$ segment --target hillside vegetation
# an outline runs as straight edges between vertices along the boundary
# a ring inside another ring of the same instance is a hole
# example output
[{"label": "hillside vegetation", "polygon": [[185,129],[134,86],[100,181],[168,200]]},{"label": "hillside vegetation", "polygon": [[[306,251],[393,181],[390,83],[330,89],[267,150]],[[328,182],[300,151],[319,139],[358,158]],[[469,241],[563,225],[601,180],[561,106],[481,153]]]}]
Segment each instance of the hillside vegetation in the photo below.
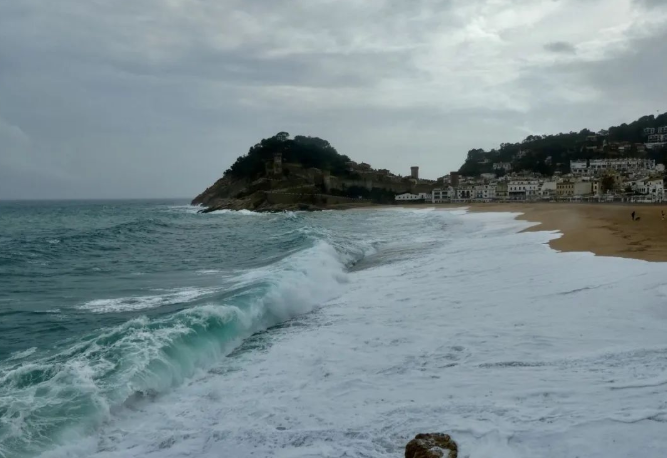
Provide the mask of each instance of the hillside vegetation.
[{"label": "hillside vegetation", "polygon": [[292,139],[288,138],[289,134],[282,132],[272,137],[263,140],[249,149],[248,153],[237,158],[233,165],[224,174],[237,179],[242,178],[253,180],[258,178],[265,174],[265,163],[272,161],[275,153],[281,153],[283,162],[299,164],[306,168],[316,168],[329,171],[335,175],[343,175],[347,172],[346,163],[350,161],[348,156],[339,154],[333,146],[327,141],[317,137],[297,136]]},{"label": "hillside vegetation", "polygon": [[[493,173],[493,163],[511,163],[513,171],[523,171],[534,172],[549,176],[556,172],[568,173],[570,169],[570,160],[624,157],[643,157],[654,159],[659,163],[667,163],[667,148],[643,151],[635,145],[645,142],[647,138],[644,132],[644,128],[655,128],[667,126],[667,112],[658,116],[645,116],[629,124],[623,124],[596,133],[584,128],[579,132],[560,133],[555,135],[532,135],[517,143],[502,143],[499,148],[488,151],[481,149],[473,149],[469,151],[465,162],[459,171],[464,176],[474,176],[484,173]],[[618,152],[607,146],[613,142],[627,142],[632,144],[630,151]],[[596,135],[595,141],[589,138]],[[502,175],[501,171],[496,175]]]},{"label": "hillside vegetation", "polygon": [[[300,136],[290,139],[288,133],[281,132],[272,137],[264,139],[250,148],[248,153],[237,158],[230,168],[225,171],[222,177],[193,200],[192,204],[206,206],[208,211],[219,209],[247,209],[261,211],[274,211],[288,209],[314,209],[327,206],[328,202],[316,196],[326,192],[324,178],[325,172],[329,172],[329,176],[350,177],[350,158],[337,152],[335,148],[327,141],[316,137]],[[332,195],[340,197],[358,198],[363,197],[372,198],[377,197],[369,191],[362,193],[354,189],[336,190]],[[283,203],[275,203],[277,193],[296,197],[282,197]],[[280,166],[274,169],[274,156],[280,154]]]}]

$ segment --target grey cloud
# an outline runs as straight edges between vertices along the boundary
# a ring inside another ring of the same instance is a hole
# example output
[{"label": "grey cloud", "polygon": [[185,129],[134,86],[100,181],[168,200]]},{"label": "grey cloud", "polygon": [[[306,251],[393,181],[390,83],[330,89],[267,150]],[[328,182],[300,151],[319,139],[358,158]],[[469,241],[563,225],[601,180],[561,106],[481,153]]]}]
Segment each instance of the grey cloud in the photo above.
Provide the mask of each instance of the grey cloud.
[{"label": "grey cloud", "polygon": [[[659,34],[629,41],[625,48],[593,61],[578,60],[557,63],[541,68],[525,67],[516,85],[523,88],[522,96],[535,101],[532,124],[534,133],[552,133],[556,131],[577,131],[585,127],[595,130],[632,121],[643,115],[665,112],[667,107],[667,94],[664,90],[664,75],[667,71],[667,63],[660,58],[667,52],[667,30]],[[570,101],[562,101],[565,96],[572,97]]]},{"label": "grey cloud", "polygon": [[[492,43],[484,40],[502,20],[511,21],[541,2],[516,0],[513,15],[483,17],[498,4],[481,0],[416,0],[408,3],[399,0],[315,2],[308,0],[232,0],[100,2],[23,0],[19,2],[0,0],[0,197],[130,197],[193,196],[217,179],[232,161],[260,139],[281,131],[325,137],[343,154],[403,173],[413,159],[419,161],[426,176],[436,177],[458,167],[470,147],[493,147],[503,141],[519,140],[531,131],[548,132],[580,128],[618,116],[625,119],[654,106],[661,73],[664,36],[629,44],[630,51],[593,63],[580,60],[547,68],[534,65],[524,53],[533,39],[521,24]],[[564,89],[602,95],[582,101],[562,99]],[[520,43],[513,56],[498,55],[514,40]],[[469,40],[471,28],[483,38]],[[566,44],[550,51],[567,52]],[[565,9],[575,0],[562,0]]]},{"label": "grey cloud", "polygon": [[667,30],[656,35],[631,41],[627,49],[616,53],[601,60],[590,62],[575,62],[556,66],[553,70],[561,74],[571,75],[576,78],[582,86],[601,93],[601,97],[615,101],[620,107],[635,104],[646,108],[651,107],[651,111],[643,114],[649,114],[657,109],[665,110],[667,106],[667,93],[664,88],[664,76],[667,72],[667,64],[662,57],[667,53]]},{"label": "grey cloud", "polygon": [[572,44],[568,42],[561,41],[552,42],[543,46],[546,50],[554,53],[571,54],[576,54],[576,47]]},{"label": "grey cloud", "polygon": [[649,9],[654,8],[663,7],[667,7],[667,1],[663,0],[634,0],[634,4],[635,3],[641,6]]}]

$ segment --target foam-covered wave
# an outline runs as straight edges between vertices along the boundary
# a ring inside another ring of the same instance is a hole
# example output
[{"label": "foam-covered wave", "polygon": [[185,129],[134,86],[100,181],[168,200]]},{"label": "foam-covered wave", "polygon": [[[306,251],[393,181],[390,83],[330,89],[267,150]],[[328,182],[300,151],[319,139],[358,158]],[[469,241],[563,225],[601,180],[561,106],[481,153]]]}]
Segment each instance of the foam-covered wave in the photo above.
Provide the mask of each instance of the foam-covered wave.
[{"label": "foam-covered wave", "polygon": [[108,313],[134,311],[146,309],[150,309],[173,304],[186,303],[206,295],[213,293],[216,289],[208,288],[182,288],[155,295],[114,298],[110,299],[96,299],[82,304],[79,309],[85,310],[95,313]]},{"label": "foam-covered wave", "polygon": [[234,215],[253,216],[265,216],[272,215],[269,213],[263,213],[251,211],[246,209],[238,210],[223,209],[221,210],[217,210],[207,213],[207,215],[219,215],[230,214]]},{"label": "foam-covered wave", "polygon": [[[345,265],[349,257],[338,252],[331,244],[320,239],[312,246],[264,267],[247,271],[238,278],[233,291],[228,291],[217,300],[213,295],[208,304],[195,306],[170,315],[156,318],[140,317],[99,333],[91,334],[69,344],[48,356],[30,357],[9,361],[0,377],[0,457],[31,456],[45,449],[90,433],[130,399],[158,394],[180,384],[198,369],[205,368],[223,356],[251,334],[311,310],[317,304],[335,297],[345,279]],[[161,297],[88,303],[87,307],[102,311],[113,311],[119,308],[160,305],[164,300],[182,300],[178,295],[173,299]]]}]

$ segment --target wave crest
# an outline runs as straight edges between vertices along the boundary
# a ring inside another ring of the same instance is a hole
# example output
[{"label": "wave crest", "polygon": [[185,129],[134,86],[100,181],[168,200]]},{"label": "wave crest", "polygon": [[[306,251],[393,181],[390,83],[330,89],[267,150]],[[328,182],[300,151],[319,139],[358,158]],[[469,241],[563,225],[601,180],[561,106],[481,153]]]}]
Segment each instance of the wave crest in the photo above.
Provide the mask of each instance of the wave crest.
[{"label": "wave crest", "polygon": [[[90,433],[126,402],[139,394],[160,394],[182,383],[198,369],[208,367],[233,349],[245,338],[256,332],[309,311],[315,306],[335,297],[345,279],[345,260],[330,243],[318,241],[310,248],[293,254],[269,266],[244,273],[238,278],[237,287],[221,301],[193,307],[168,316],[155,318],[139,317],[100,334],[86,336],[50,356],[30,361],[12,361],[0,379],[0,456],[17,456],[21,453],[32,454]],[[87,304],[110,312],[129,304],[113,301]],[[149,305],[163,301],[164,295],[147,301]],[[129,306],[148,304],[140,301]]]}]

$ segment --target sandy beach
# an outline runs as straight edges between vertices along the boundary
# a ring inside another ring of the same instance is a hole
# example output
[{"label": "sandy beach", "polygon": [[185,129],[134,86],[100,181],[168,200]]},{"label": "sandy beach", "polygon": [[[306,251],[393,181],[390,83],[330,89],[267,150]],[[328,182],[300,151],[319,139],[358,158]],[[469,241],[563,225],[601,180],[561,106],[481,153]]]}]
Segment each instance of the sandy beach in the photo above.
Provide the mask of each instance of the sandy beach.
[{"label": "sandy beach", "polygon": [[[471,211],[508,212],[521,212],[517,219],[540,223],[527,231],[557,230],[562,233],[562,237],[549,243],[551,247],[560,251],[588,251],[600,256],[610,256],[639,259],[654,262],[667,262],[667,221],[662,220],[661,211],[667,212],[667,206],[549,203],[489,203],[468,205]],[[631,214],[634,210],[639,219],[633,222]]]},{"label": "sandy beach", "polygon": [[[539,203],[516,203],[425,204],[403,205],[404,208],[466,208],[474,212],[504,212],[521,213],[516,219],[539,223],[525,231],[559,231],[564,235],[550,242],[550,246],[555,250],[567,252],[587,251],[599,256],[610,256],[637,259],[653,262],[667,262],[667,205],[607,204]],[[633,221],[630,214],[634,211],[639,220]],[[661,211],[665,211],[666,219],[662,220]]]}]

